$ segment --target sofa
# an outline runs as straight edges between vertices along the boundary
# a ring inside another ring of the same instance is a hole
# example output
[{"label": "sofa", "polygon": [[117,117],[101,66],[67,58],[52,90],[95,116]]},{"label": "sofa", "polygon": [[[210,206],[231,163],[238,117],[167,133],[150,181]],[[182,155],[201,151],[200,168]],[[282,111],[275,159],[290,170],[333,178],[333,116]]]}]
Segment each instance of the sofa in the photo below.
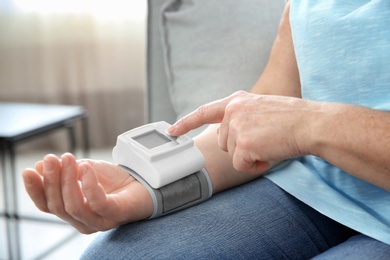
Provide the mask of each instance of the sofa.
[{"label": "sofa", "polygon": [[[148,0],[147,41],[147,121],[151,122],[163,120],[171,123],[205,103],[227,96],[238,90],[249,90],[258,78],[267,62],[270,51],[277,32],[280,18],[285,4],[285,0],[206,0]],[[203,129],[198,129],[189,134],[195,135]]]}]

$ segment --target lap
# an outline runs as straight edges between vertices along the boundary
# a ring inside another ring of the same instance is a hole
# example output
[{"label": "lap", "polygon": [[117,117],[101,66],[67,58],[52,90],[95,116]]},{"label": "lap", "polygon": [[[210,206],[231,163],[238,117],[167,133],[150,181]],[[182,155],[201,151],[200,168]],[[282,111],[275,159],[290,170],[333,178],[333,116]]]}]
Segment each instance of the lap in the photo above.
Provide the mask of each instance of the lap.
[{"label": "lap", "polygon": [[390,255],[390,246],[367,236],[361,234],[352,237],[346,241],[330,249],[314,258],[314,259],[319,260],[324,259],[345,259],[343,260],[367,259],[374,260],[389,259]]},{"label": "lap", "polygon": [[215,195],[209,200],[203,203],[179,212],[153,220],[149,220],[125,225],[103,233],[90,245],[83,255],[84,259],[115,258],[156,259],[175,259],[179,258],[192,259],[206,258],[219,259],[245,259],[249,258],[264,259],[304,259],[313,257],[346,240],[351,236],[351,231],[310,208],[285,192],[265,178],[261,178],[244,185]]}]

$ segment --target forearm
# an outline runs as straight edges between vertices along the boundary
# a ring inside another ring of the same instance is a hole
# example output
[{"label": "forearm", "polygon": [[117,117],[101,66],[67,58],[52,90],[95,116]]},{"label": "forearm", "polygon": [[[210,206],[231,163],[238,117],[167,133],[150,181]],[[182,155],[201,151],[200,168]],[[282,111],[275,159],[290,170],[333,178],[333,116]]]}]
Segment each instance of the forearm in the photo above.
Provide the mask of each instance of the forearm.
[{"label": "forearm", "polygon": [[323,103],[318,115],[313,115],[313,120],[308,121],[308,126],[305,130],[301,131],[302,143],[308,154],[312,154],[320,157],[356,177],[383,188],[390,190],[390,117],[390,113],[352,105],[348,105],[328,103]]}]

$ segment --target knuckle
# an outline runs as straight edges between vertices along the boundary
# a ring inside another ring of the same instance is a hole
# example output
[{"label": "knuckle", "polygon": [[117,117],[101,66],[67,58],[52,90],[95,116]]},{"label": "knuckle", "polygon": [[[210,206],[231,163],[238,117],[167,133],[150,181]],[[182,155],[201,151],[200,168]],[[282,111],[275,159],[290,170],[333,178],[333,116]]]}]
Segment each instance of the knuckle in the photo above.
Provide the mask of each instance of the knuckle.
[{"label": "knuckle", "polygon": [[250,93],[248,93],[244,91],[236,91],[232,96],[232,98],[227,106],[226,105],[225,113],[233,113],[237,111],[242,110],[244,106],[245,108],[247,98],[245,97]]},{"label": "knuckle", "polygon": [[50,210],[47,205],[36,204],[37,208],[41,211],[47,213],[51,213]]},{"label": "knuckle", "polygon": [[242,137],[237,140],[237,147],[238,147],[244,151],[248,151],[253,147],[251,147],[253,143],[253,140],[249,139],[251,138]]},{"label": "knuckle", "polygon": [[234,98],[235,97],[239,97],[244,96],[248,94],[249,93],[243,90],[239,90],[233,93]]},{"label": "knuckle", "polygon": [[60,217],[65,215],[65,211],[63,207],[59,205],[51,203],[50,204],[49,202],[47,207],[49,212],[55,215]]},{"label": "knuckle", "polygon": [[76,207],[73,205],[69,205],[65,204],[65,212],[71,216],[78,216],[80,214],[80,210]]},{"label": "knuckle", "polygon": [[90,208],[93,212],[99,213],[104,211],[105,207],[105,205],[101,203],[98,203],[94,201],[89,201],[88,204]]},{"label": "knuckle", "polygon": [[86,235],[88,235],[96,232],[97,231],[88,227],[84,227],[84,226],[82,227],[75,227],[78,231],[80,233]]},{"label": "knuckle", "polygon": [[54,176],[45,176],[44,180],[45,186],[46,187],[53,187],[57,185],[58,184],[58,180],[54,178],[52,177]]},{"label": "knuckle", "polygon": [[245,172],[247,168],[247,164],[245,162],[242,158],[236,158],[238,157],[234,158],[233,159],[233,166],[235,169],[236,170],[240,172]]},{"label": "knuckle", "polygon": [[231,119],[230,123],[229,124],[229,133],[230,133],[237,136],[235,137],[239,140],[243,137],[244,131],[241,130],[245,129],[244,124],[245,126],[245,120],[241,120],[244,118],[243,116],[239,118],[235,118]]},{"label": "knuckle", "polygon": [[233,112],[237,106],[236,103],[230,102],[230,103],[226,105],[225,111],[225,115],[229,115],[233,113]]},{"label": "knuckle", "polygon": [[226,106],[225,111],[225,116],[229,118],[230,117],[231,117],[241,109],[241,104],[237,102],[231,101],[233,102],[231,102]]},{"label": "knuckle", "polygon": [[207,105],[201,105],[201,106],[197,108],[195,112],[195,116],[199,118],[203,118],[206,114],[208,109],[207,110]]}]

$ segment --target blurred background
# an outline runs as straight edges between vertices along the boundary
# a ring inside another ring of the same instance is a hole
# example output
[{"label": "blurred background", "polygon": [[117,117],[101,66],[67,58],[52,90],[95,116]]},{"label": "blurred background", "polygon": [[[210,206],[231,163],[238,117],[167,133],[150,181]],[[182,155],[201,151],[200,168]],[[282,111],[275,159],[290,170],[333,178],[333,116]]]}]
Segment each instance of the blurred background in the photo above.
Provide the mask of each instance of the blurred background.
[{"label": "blurred background", "polygon": [[[21,0],[0,0],[0,101],[11,101],[81,105],[88,109],[89,117],[91,148],[100,148],[113,145],[118,134],[143,123],[144,117],[145,57],[145,30],[146,0]],[[54,139],[49,144],[55,145]]]},{"label": "blurred background", "polygon": [[[125,131],[145,123],[146,47],[146,0],[0,0],[0,102],[19,102],[74,105],[84,106],[88,113],[89,137],[91,151],[89,156],[95,159],[111,160],[111,149],[115,144],[117,135]],[[48,222],[21,221],[20,229],[21,237],[22,259],[77,259],[95,235],[80,235],[67,225],[51,224],[57,219],[38,211],[29,199],[24,189],[20,175],[18,175],[18,204],[22,215],[32,215],[39,218],[47,218]],[[33,167],[35,162],[48,152],[60,155],[68,149],[66,132],[59,130],[49,135],[19,144],[16,150],[16,169],[19,174],[25,167]],[[5,234],[5,221],[3,216],[0,220],[0,259],[7,259],[7,238]],[[3,198],[0,198],[0,211],[4,210]],[[77,133],[77,139],[83,138]]]}]

